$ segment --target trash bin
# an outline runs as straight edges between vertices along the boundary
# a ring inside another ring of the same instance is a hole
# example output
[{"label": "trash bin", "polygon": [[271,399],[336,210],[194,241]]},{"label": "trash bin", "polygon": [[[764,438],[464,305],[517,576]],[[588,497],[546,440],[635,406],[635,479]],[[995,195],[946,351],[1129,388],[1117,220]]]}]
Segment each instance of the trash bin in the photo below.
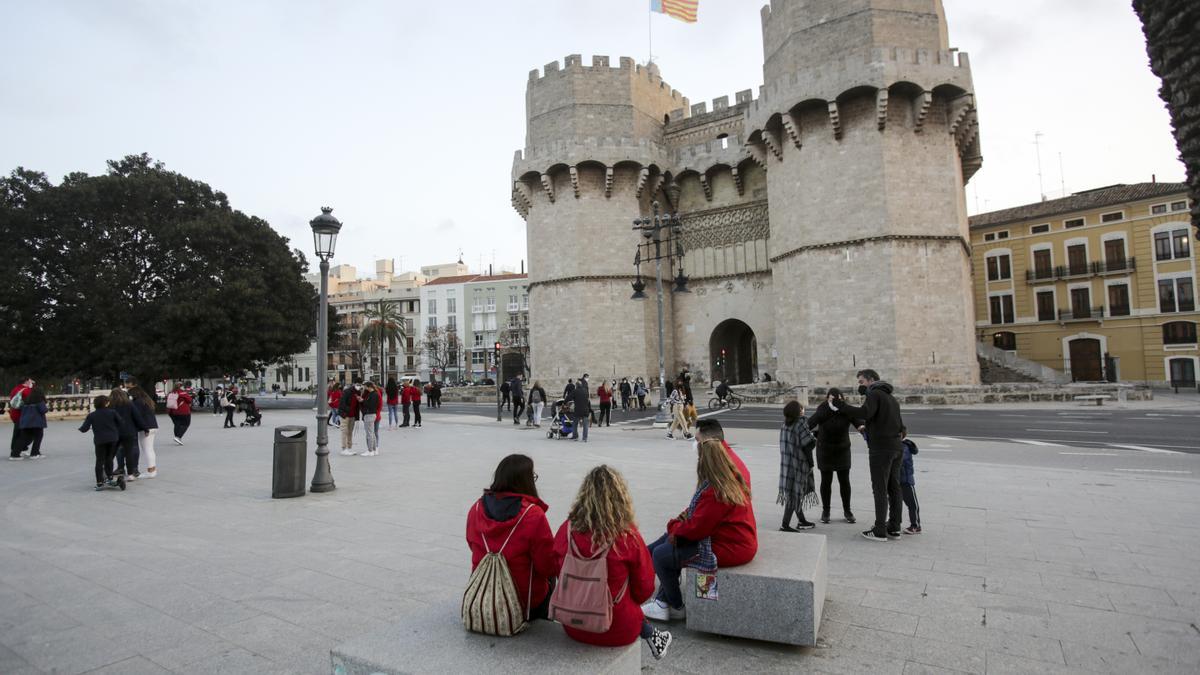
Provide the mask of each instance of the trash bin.
[{"label": "trash bin", "polygon": [[303,496],[306,490],[307,426],[281,426],[274,429],[272,498],[287,498]]}]

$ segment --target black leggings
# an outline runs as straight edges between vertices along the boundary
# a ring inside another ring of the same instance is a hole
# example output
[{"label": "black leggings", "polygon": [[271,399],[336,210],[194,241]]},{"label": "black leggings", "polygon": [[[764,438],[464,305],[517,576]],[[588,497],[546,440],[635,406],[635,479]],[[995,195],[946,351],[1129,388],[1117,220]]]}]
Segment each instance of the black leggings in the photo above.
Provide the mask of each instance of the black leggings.
[{"label": "black leggings", "polygon": [[106,479],[113,477],[113,461],[116,455],[118,447],[118,443],[114,441],[105,443],[95,443],[95,476],[97,485],[103,484]]},{"label": "black leggings", "polygon": [[849,478],[850,468],[831,470],[821,470],[820,492],[824,512],[828,513],[831,508],[831,492],[833,476],[837,476],[844,513],[850,513],[851,489]]}]

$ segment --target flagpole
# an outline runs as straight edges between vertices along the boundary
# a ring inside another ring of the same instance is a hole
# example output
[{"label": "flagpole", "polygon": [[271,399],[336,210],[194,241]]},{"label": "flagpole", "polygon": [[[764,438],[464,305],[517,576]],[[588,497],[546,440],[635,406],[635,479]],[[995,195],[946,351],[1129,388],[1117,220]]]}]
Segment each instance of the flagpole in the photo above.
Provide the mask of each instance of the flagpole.
[{"label": "flagpole", "polygon": [[653,12],[652,8],[648,5],[648,56],[647,67],[652,63],[652,20]]}]

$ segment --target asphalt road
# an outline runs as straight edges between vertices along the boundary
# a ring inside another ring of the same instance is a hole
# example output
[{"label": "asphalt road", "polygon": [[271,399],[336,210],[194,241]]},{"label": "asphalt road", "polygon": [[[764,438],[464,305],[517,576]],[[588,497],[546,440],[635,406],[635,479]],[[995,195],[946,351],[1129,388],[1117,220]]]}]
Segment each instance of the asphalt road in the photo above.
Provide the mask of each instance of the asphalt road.
[{"label": "asphalt road", "polygon": [[[968,440],[1014,442],[1034,446],[1054,447],[1059,446],[1152,451],[1162,450],[1200,455],[1200,410],[1164,408],[1160,412],[1151,405],[1128,410],[1108,407],[1078,406],[1066,408],[1028,409],[982,408],[976,410],[924,408],[904,411],[903,415],[911,434],[943,441]],[[781,411],[769,408],[747,407],[737,411],[723,411],[716,413],[724,427],[734,429],[777,429],[782,419]],[[444,412],[488,416],[495,416],[495,407],[489,404],[445,403]],[[645,426],[653,422],[653,414],[617,411],[612,414],[614,426]]]}]

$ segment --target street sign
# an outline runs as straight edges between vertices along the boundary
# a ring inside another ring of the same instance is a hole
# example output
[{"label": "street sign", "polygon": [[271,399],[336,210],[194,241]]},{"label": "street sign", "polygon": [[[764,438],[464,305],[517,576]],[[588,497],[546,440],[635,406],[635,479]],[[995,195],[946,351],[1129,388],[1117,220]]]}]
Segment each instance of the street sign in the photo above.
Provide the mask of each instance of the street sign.
[{"label": "street sign", "polygon": [[122,371],[119,373],[119,377],[122,381],[126,381],[132,378],[131,377],[131,376],[128,372]]}]

